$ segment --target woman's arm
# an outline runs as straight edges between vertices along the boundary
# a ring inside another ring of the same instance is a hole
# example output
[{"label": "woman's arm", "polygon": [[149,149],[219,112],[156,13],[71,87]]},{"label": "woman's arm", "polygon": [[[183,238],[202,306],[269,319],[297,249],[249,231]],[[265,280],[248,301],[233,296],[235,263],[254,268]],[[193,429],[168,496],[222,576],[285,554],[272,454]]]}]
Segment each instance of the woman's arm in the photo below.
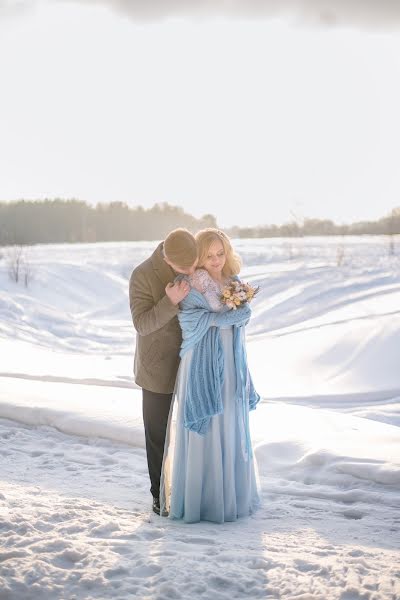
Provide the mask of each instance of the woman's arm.
[{"label": "woman's arm", "polygon": [[194,274],[190,278],[190,282],[192,286],[198,291],[203,294],[205,293],[207,287],[207,283],[209,276],[208,272],[204,269],[199,268],[195,270]]}]

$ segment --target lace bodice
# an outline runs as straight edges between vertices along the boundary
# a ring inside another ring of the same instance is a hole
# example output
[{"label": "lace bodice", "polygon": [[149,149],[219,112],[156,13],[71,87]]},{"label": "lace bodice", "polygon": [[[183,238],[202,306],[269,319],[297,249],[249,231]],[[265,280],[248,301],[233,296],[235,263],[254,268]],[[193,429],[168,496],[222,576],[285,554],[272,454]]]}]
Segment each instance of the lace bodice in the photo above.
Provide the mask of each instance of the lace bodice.
[{"label": "lace bodice", "polygon": [[222,310],[223,306],[220,300],[220,296],[223,288],[228,282],[230,280],[226,280],[221,284],[213,279],[205,269],[200,268],[196,270],[194,274],[189,279],[192,286],[205,296],[212,310],[217,311]]}]

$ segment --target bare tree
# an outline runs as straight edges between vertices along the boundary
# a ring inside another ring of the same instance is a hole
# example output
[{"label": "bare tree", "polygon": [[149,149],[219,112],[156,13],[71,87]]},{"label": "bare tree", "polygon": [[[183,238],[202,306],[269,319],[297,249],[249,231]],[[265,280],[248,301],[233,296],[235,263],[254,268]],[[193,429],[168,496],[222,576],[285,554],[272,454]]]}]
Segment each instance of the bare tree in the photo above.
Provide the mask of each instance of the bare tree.
[{"label": "bare tree", "polygon": [[388,251],[389,255],[395,255],[395,238],[397,233],[399,233],[400,219],[400,207],[395,207],[391,212],[387,219],[387,233],[389,241],[389,246]]},{"label": "bare tree", "polygon": [[8,254],[8,263],[9,275],[11,279],[17,283],[19,282],[21,274],[21,266],[23,259],[23,247],[19,245],[15,245],[11,247],[11,248]]},{"label": "bare tree", "polygon": [[32,269],[31,264],[29,260],[25,254],[23,265],[23,274],[24,284],[27,289],[32,277]]},{"label": "bare tree", "polygon": [[343,238],[341,242],[337,247],[336,258],[336,264],[338,267],[342,266],[344,258],[345,252],[344,243]]},{"label": "bare tree", "polygon": [[23,246],[19,245],[13,245],[8,253],[8,270],[11,280],[17,283],[23,281],[25,286],[28,287],[31,279],[32,270],[31,269],[31,265],[27,257],[27,253]]}]

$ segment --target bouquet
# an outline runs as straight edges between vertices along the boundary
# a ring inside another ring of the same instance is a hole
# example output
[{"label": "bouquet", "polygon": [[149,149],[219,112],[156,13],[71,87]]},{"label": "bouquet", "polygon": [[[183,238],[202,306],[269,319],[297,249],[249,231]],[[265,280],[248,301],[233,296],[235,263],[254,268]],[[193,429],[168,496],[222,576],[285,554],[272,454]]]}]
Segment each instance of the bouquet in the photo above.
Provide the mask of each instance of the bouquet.
[{"label": "bouquet", "polygon": [[223,288],[222,293],[220,298],[221,302],[231,309],[235,310],[239,307],[251,301],[258,292],[260,288],[251,286],[250,284],[244,283],[237,280],[233,280]]}]

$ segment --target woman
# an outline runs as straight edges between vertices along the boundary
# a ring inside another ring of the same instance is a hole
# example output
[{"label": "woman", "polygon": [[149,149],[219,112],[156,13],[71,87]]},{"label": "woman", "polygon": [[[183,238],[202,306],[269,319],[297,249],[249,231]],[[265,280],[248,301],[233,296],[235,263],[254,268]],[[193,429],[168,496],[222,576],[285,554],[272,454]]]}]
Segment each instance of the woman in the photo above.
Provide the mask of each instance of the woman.
[{"label": "woman", "polygon": [[257,469],[250,438],[248,416],[249,410],[255,408],[260,398],[254,389],[248,369],[245,350],[244,327],[251,315],[248,303],[235,310],[228,310],[220,300],[223,288],[240,272],[240,260],[233,250],[228,236],[219,230],[210,228],[199,232],[196,236],[199,254],[199,267],[189,279],[191,291],[180,304],[179,320],[182,328],[183,342],[181,348],[181,358],[169,417],[161,478],[160,503],[163,514],[191,523],[206,520],[220,523],[251,514],[259,504],[260,499]]}]

